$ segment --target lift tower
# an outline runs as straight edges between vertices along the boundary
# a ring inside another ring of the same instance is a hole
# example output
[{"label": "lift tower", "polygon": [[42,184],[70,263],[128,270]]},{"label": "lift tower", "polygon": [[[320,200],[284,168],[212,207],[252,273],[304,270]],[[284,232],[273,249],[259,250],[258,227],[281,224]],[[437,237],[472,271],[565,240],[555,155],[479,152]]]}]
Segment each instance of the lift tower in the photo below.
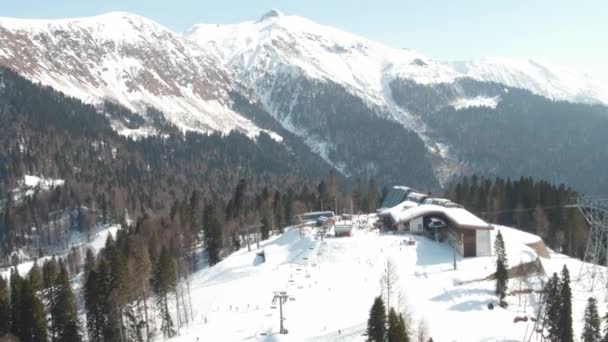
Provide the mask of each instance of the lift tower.
[{"label": "lift tower", "polygon": [[608,299],[608,203],[608,199],[599,199],[584,197],[579,197],[576,205],[579,209],[589,225],[589,234],[582,266],[579,275],[579,280],[587,283],[591,292],[595,287],[598,282],[602,285],[607,299]]}]

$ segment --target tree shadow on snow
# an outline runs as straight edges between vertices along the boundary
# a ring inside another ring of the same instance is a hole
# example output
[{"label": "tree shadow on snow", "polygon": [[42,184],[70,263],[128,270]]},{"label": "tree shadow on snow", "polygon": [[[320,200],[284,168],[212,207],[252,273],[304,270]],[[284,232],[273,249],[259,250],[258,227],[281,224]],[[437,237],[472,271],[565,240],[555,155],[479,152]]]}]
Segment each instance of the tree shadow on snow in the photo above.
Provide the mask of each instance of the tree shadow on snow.
[{"label": "tree shadow on snow", "polygon": [[464,302],[454,305],[449,308],[449,310],[462,311],[473,311],[488,310],[487,306],[490,301],[474,300],[470,300],[465,302]]},{"label": "tree shadow on snow", "polygon": [[489,289],[482,289],[476,288],[468,289],[459,288],[447,291],[430,299],[433,301],[442,302],[446,302],[451,301],[456,302],[460,298],[470,296],[477,296],[486,295],[491,297],[495,296],[494,291]]}]

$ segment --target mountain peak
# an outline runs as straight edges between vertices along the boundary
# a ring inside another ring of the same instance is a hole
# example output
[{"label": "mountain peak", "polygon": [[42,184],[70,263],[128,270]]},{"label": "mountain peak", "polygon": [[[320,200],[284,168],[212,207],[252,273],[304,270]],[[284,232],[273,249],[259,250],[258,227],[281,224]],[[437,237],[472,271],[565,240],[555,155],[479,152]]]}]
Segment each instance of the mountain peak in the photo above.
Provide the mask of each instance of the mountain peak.
[{"label": "mountain peak", "polygon": [[269,19],[276,18],[280,17],[284,15],[281,11],[275,9],[271,9],[271,10],[267,12],[259,18],[258,22],[261,22]]}]

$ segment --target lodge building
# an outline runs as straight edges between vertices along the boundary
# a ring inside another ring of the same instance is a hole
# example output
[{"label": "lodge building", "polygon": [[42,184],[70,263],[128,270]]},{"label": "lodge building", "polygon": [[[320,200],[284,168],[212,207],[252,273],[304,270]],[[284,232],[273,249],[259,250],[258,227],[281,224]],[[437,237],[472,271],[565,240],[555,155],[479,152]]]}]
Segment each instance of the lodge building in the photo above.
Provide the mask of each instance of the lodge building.
[{"label": "lodge building", "polygon": [[[391,201],[383,201],[382,208],[378,210],[378,216],[384,230],[408,231],[414,234],[427,234],[433,238],[441,241],[445,240],[464,257],[485,256],[491,256],[491,234],[492,226],[470,212],[460,205],[446,199],[434,198],[422,194],[406,187],[393,187],[386,198]],[[395,205],[395,198],[401,201]]]}]

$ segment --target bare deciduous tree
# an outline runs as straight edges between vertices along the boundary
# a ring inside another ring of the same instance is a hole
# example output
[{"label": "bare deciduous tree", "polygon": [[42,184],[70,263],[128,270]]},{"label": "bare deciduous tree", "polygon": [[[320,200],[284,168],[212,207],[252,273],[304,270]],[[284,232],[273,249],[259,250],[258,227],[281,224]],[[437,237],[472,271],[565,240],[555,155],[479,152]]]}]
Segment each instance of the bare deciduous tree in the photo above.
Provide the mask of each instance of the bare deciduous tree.
[{"label": "bare deciduous tree", "polygon": [[428,324],[424,318],[422,316],[418,322],[418,324],[416,334],[416,340],[419,342],[426,342],[429,338]]}]

